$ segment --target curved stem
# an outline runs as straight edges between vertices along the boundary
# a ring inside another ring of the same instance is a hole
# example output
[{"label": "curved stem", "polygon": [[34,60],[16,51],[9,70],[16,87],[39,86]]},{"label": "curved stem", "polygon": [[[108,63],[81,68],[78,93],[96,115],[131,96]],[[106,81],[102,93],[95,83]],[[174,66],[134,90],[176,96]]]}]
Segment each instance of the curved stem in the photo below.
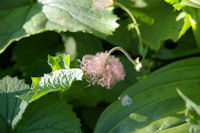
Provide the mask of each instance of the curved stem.
[{"label": "curved stem", "polygon": [[[131,18],[133,23],[134,23],[136,32],[139,40],[139,44],[142,50],[144,50],[143,43],[142,42],[141,33],[139,29],[138,24],[135,18],[132,14],[128,9],[129,8],[127,8],[123,5],[119,3],[116,1],[115,0],[115,4],[128,13],[128,14]],[[144,59],[145,56],[146,55],[142,55]]]},{"label": "curved stem", "polygon": [[115,47],[111,49],[108,53],[108,55],[111,55],[114,51],[118,50],[122,52],[129,60],[129,62],[130,60],[132,64],[135,65],[138,63],[134,62],[136,61],[132,59],[130,55],[126,52],[127,51],[120,47]]}]

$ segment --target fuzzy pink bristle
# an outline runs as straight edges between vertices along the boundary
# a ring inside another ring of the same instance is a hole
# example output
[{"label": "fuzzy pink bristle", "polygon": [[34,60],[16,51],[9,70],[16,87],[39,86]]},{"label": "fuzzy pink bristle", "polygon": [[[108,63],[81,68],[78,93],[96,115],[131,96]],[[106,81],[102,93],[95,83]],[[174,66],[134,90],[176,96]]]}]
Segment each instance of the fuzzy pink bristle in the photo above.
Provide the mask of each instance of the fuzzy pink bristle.
[{"label": "fuzzy pink bristle", "polygon": [[125,74],[125,72],[122,64],[119,59],[115,57],[110,55],[106,52],[104,53],[97,53],[95,56],[91,55],[85,55],[82,59],[80,66],[83,71],[85,71],[85,77],[87,81],[91,84],[96,84],[100,85],[109,89],[110,88],[119,81],[122,80],[124,80]]}]

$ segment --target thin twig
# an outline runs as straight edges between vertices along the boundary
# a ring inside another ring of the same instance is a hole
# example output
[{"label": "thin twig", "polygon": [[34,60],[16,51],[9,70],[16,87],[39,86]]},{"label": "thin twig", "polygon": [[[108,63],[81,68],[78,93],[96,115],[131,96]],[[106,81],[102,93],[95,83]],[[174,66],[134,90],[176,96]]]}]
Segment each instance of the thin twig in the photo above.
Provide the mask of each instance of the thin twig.
[{"label": "thin twig", "polygon": [[[116,1],[115,0],[115,4],[128,13],[128,14],[131,18],[133,23],[134,23],[136,32],[139,40],[139,44],[142,49],[143,51],[144,49],[142,41],[141,33],[138,26],[137,22],[135,18],[129,10],[129,9],[125,7],[125,6],[121,4]],[[142,55],[144,59],[145,56],[146,55]]]}]

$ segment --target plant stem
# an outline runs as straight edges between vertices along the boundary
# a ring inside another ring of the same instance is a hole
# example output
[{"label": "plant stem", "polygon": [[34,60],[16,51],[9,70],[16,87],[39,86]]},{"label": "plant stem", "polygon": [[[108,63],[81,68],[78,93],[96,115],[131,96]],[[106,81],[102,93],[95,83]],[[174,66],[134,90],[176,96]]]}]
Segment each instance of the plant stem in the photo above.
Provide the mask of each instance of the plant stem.
[{"label": "plant stem", "polygon": [[121,4],[116,1],[115,0],[115,4],[128,13],[128,14],[131,18],[133,23],[134,23],[136,32],[139,40],[139,47],[140,45],[142,52],[142,56],[144,60],[145,56],[143,52],[144,50],[144,49],[141,36],[141,33],[139,29],[138,24],[135,18],[129,10],[129,9],[125,7],[125,6]]},{"label": "plant stem", "polygon": [[133,65],[136,65],[138,63],[134,62],[136,61],[132,59],[130,55],[126,52],[127,51],[120,47],[115,47],[111,49],[108,53],[108,55],[111,55],[114,51],[118,50],[122,52],[129,60]]}]

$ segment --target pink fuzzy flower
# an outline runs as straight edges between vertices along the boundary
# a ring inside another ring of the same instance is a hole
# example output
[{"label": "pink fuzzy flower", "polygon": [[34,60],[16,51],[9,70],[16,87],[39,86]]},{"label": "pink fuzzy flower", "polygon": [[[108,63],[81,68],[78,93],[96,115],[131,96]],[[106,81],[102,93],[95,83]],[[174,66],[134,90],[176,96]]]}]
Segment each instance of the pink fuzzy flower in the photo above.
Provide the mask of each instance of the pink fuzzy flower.
[{"label": "pink fuzzy flower", "polygon": [[122,64],[119,60],[119,59],[115,57],[110,55],[106,52],[104,53],[98,53],[94,56],[95,55],[85,55],[82,59],[80,66],[83,71],[85,71],[85,77],[87,81],[91,84],[97,84],[102,86],[108,88],[108,89],[119,81],[122,80],[124,80],[125,74],[125,72]]}]

